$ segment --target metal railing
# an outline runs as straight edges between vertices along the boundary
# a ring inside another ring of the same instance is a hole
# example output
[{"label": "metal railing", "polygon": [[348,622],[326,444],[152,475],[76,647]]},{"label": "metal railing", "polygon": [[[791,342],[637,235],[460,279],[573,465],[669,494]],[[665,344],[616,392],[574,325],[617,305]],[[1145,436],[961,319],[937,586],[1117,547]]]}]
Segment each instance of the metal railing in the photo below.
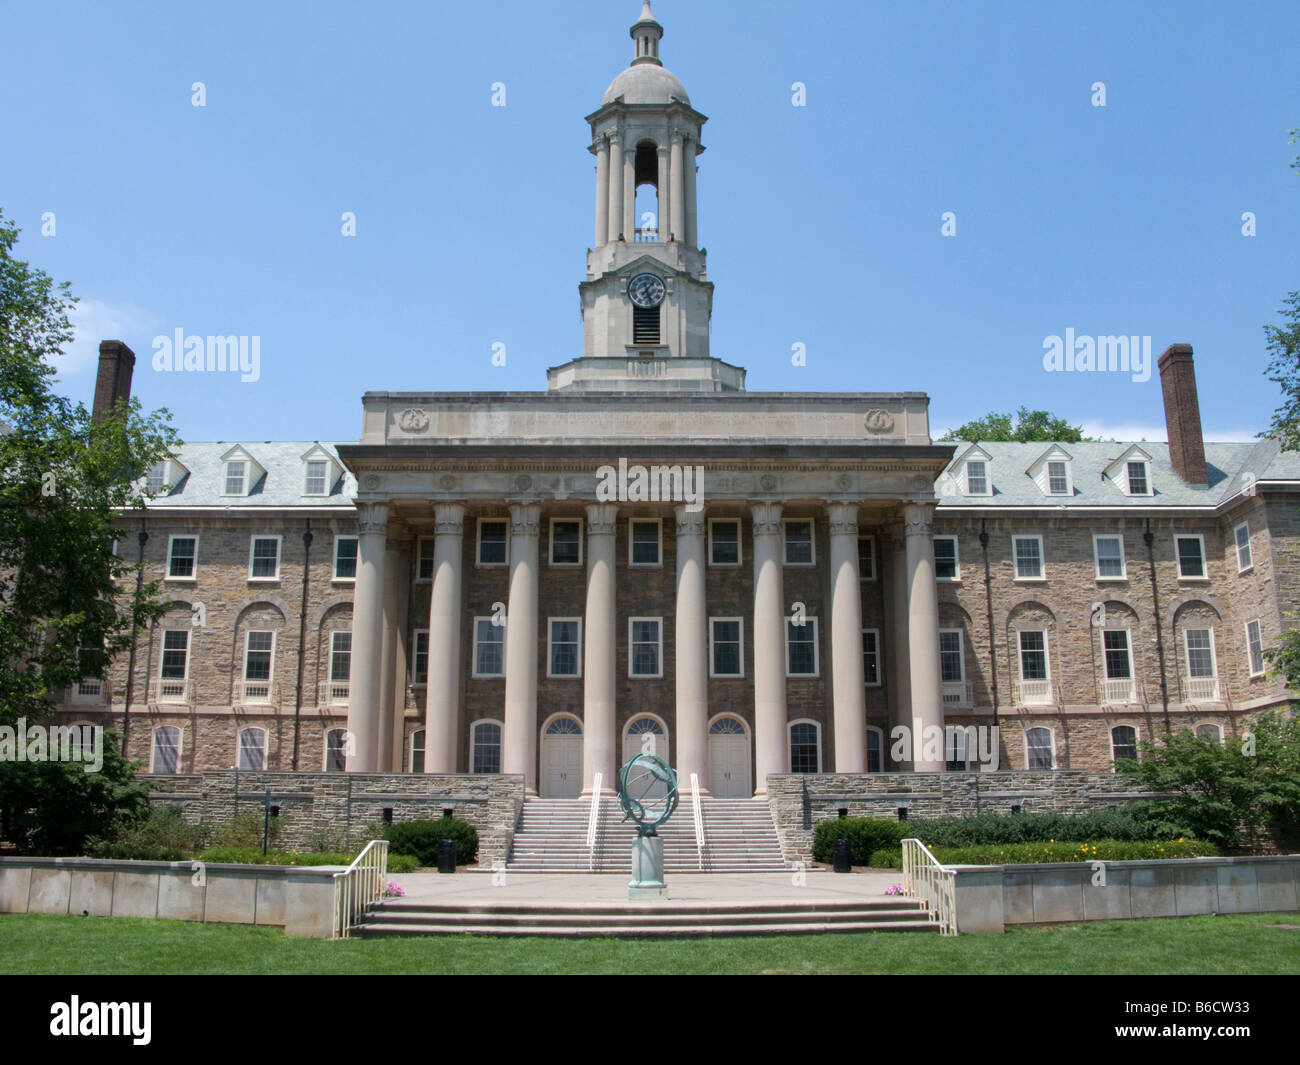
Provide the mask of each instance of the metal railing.
[{"label": "metal railing", "polygon": [[388,840],[374,840],[369,843],[345,871],[334,874],[334,918],[332,938],[348,938],[350,931],[368,908],[383,896],[387,868]]},{"label": "metal railing", "polygon": [[642,227],[634,230],[634,243],[658,243],[658,229],[655,227]]},{"label": "metal railing", "polygon": [[1136,703],[1135,686],[1133,679],[1129,678],[1118,678],[1103,680],[1103,702],[1108,705],[1124,705]]},{"label": "metal railing", "polygon": [[952,936],[957,935],[955,897],[955,871],[941,866],[926,846],[916,838],[902,840],[904,891],[907,896],[923,901],[931,918],[938,921],[941,935]]},{"label": "metal railing", "polygon": [[1018,705],[1049,705],[1053,702],[1050,680],[1021,680],[1018,685]]},{"label": "metal railing", "polygon": [[330,682],[328,690],[330,705],[348,705],[350,694],[350,686],[349,682]]},{"label": "metal railing", "polygon": [[943,682],[941,687],[942,699],[944,707],[968,707],[972,705],[972,685],[966,682]]},{"label": "metal railing", "polygon": [[187,680],[160,679],[158,683],[158,702],[173,702],[182,703],[186,701],[187,691]]},{"label": "metal railing", "polygon": [[1202,678],[1190,677],[1187,681],[1189,701],[1196,702],[1219,702],[1218,677],[1208,677]]},{"label": "metal railing", "polygon": [[589,854],[589,871],[594,871],[596,859],[596,846],[599,828],[599,816],[601,804],[603,774],[598,772],[594,775],[593,782],[591,804],[587,834],[586,844]]},{"label": "metal railing", "polygon": [[698,773],[692,771],[690,778],[693,820],[697,846],[698,865],[699,871],[704,871],[704,851],[705,845],[704,828],[699,790]]},{"label": "metal railing", "polygon": [[245,681],[237,685],[237,695],[236,702],[243,704],[268,704],[272,702],[272,689],[271,682],[266,680]]}]

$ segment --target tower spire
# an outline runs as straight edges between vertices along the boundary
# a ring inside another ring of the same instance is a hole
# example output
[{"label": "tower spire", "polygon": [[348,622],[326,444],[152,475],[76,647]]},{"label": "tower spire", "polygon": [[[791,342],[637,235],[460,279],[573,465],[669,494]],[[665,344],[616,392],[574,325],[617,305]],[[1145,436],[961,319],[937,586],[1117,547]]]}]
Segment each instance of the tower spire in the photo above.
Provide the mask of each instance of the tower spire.
[{"label": "tower spire", "polygon": [[634,42],[634,56],[631,66],[648,64],[663,66],[659,57],[659,42],[663,35],[663,27],[655,19],[651,11],[650,0],[644,0],[643,7],[640,17],[629,30]]}]

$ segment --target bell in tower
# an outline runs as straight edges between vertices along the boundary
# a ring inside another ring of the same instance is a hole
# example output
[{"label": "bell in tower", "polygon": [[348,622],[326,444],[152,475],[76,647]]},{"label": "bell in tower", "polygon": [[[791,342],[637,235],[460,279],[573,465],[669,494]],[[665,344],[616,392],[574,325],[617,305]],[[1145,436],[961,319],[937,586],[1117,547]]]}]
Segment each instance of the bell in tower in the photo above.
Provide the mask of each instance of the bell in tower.
[{"label": "bell in tower", "polygon": [[632,25],[633,58],[608,87],[599,109],[585,119],[591,127],[596,182],[594,247],[587,253],[586,280],[579,285],[584,331],[583,357],[548,372],[549,388],[715,391],[744,390],[744,371],[710,357],[709,336],[713,286],[707,279],[706,254],[698,245],[697,160],[704,150],[699,136],[707,117],[693,109],[683,83],[663,66],[659,52],[663,31],[646,0],[639,19]]}]

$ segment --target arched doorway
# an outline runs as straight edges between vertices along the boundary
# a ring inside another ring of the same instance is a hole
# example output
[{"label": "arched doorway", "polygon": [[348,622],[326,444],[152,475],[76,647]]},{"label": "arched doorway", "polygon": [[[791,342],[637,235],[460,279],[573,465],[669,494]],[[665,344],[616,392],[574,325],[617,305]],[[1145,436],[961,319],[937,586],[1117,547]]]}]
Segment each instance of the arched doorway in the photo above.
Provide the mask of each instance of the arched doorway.
[{"label": "arched doorway", "polygon": [[[627,725],[624,735],[622,765],[640,753],[644,753],[657,755],[665,761],[669,761],[668,735],[665,727],[657,718],[647,715],[642,715],[632,719]],[[661,798],[665,791],[663,785],[656,784],[645,796],[649,798]]]},{"label": "arched doorway", "polygon": [[710,792],[714,798],[751,798],[753,793],[750,766],[750,747],[747,729],[740,719],[730,716],[720,716],[709,727],[708,747]]},{"label": "arched doorway", "polygon": [[541,746],[542,771],[541,776],[541,796],[545,798],[577,798],[582,794],[583,740],[581,724],[571,716],[560,716],[551,720],[543,730]]}]

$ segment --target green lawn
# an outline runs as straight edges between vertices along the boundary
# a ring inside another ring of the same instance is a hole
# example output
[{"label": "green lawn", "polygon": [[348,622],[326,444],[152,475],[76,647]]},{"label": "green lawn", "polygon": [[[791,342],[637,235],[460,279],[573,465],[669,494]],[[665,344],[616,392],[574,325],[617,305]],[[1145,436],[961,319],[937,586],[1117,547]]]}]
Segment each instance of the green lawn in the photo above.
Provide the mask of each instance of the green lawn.
[{"label": "green lawn", "polygon": [[665,972],[675,974],[715,973],[1054,974],[1300,974],[1300,915],[1293,913],[1100,922],[1010,930],[1002,935],[970,935],[947,939],[928,934],[880,933],[661,941],[591,940],[569,941],[475,937],[332,941],[287,938],[277,929],[157,920],[34,915],[0,915],[0,972],[15,974],[211,974],[521,973],[528,974]]}]

